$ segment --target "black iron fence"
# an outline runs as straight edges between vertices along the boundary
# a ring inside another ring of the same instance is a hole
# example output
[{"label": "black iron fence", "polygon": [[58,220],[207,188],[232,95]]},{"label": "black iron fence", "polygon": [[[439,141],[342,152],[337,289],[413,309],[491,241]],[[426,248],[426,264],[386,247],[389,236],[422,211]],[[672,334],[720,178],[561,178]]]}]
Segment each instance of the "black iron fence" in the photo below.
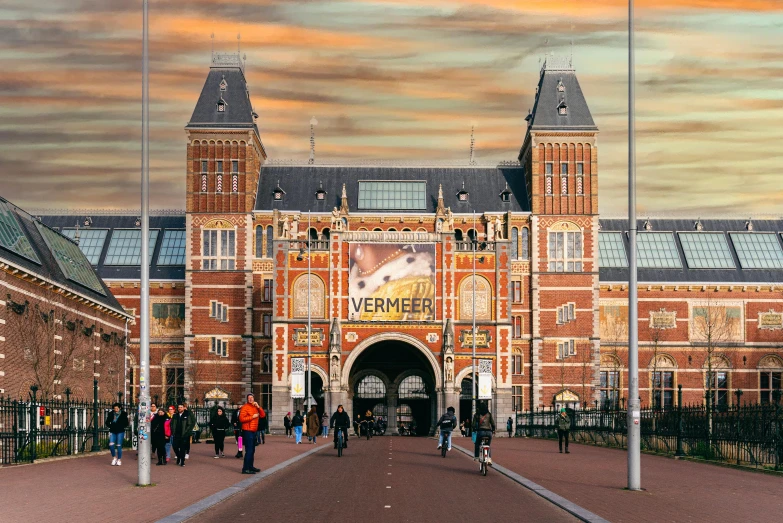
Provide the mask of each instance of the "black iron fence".
[{"label": "black iron fence", "polygon": [[[690,405],[663,409],[649,408],[641,409],[638,419],[641,431],[641,450],[684,457],[689,456],[760,468],[783,469],[783,410],[779,402],[768,404],[730,406],[719,408],[702,405]],[[627,411],[619,408],[592,408],[580,410],[567,410],[572,420],[570,434],[573,442],[627,448]],[[516,436],[557,438],[557,412],[552,408],[517,414]]]},{"label": "black iron fence", "polygon": [[[68,391],[63,395],[65,399],[39,399],[32,390],[27,399],[0,398],[0,466],[23,463],[30,463],[40,459],[79,454],[108,449],[109,430],[104,423],[112,407],[113,403],[96,400],[72,399]],[[198,423],[193,435],[194,441],[210,438],[209,422],[216,409],[215,405],[189,405]],[[129,426],[126,430],[123,447],[136,448],[137,405],[124,403],[120,394],[118,400],[128,414]],[[224,406],[229,419],[236,407]]]}]

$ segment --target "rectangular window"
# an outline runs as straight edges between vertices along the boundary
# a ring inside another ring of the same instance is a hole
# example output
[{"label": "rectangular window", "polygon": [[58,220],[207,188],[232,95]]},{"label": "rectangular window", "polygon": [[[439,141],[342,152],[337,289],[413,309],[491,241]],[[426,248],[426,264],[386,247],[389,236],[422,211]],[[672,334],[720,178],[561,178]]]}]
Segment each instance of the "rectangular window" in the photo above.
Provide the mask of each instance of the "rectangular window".
[{"label": "rectangular window", "polygon": [[673,401],[674,395],[674,375],[673,371],[658,371],[652,373],[653,397],[653,408],[658,409],[671,409],[674,405]]},{"label": "rectangular window", "polygon": [[762,371],[760,374],[760,403],[773,403],[772,391],[781,389],[783,376],[783,372],[767,371]]},{"label": "rectangular window", "polygon": [[512,281],[512,303],[522,303],[522,282],[518,280],[514,280],[516,281]]},{"label": "rectangular window", "polygon": [[557,358],[560,359],[564,359],[568,357],[576,355],[575,340],[565,340],[557,344],[558,349]]},{"label": "rectangular window", "polygon": [[158,265],[183,265],[185,262],[185,245],[186,243],[185,230],[175,230],[171,229],[164,232],[161,246],[157,262]]},{"label": "rectangular window", "polygon": [[600,373],[600,406],[605,409],[612,408],[618,408],[620,377],[619,371],[610,371],[602,370]]},{"label": "rectangular window", "polygon": [[568,163],[566,162],[561,162],[560,167],[560,174],[563,176],[567,176],[568,174]]},{"label": "rectangular window", "polygon": [[206,160],[201,160],[201,172],[203,173],[207,173],[208,171],[208,161]]},{"label": "rectangular window", "polygon": [[423,210],[427,208],[426,201],[427,197],[426,182],[422,181],[359,181],[358,205],[359,209],[382,210]]},{"label": "rectangular window", "polygon": [[581,176],[582,175],[584,174],[584,163],[582,162],[577,162],[576,165],[576,174]]},{"label": "rectangular window", "polygon": [[[97,265],[104,245],[108,230],[104,229],[83,229],[79,231],[79,248],[87,258],[91,265]],[[72,228],[62,228],[61,233],[68,238],[75,239],[77,230]]]},{"label": "rectangular window", "polygon": [[213,353],[221,357],[228,357],[228,341],[216,337],[212,337],[209,352]]},{"label": "rectangular window", "polygon": [[216,173],[221,174],[223,173],[223,162],[222,160],[218,160],[217,162],[216,160]]},{"label": "rectangular window", "polygon": [[741,265],[743,269],[764,269],[766,268],[783,269],[783,252],[775,234],[753,233],[729,233],[735,248]]},{"label": "rectangular window", "polygon": [[207,270],[235,270],[235,230],[203,230],[202,235],[202,269]]},{"label": "rectangular window", "polygon": [[270,314],[264,314],[262,318],[263,320],[262,332],[264,337],[271,337],[271,333],[272,317]]},{"label": "rectangular window", "polygon": [[722,233],[683,233],[679,233],[680,239],[688,266],[693,269],[735,268],[735,264],[731,255],[725,235]]},{"label": "rectangular window", "polygon": [[552,175],[553,173],[553,163],[551,162],[546,162],[545,165],[545,174],[548,175]]},{"label": "rectangular window", "polygon": [[706,374],[705,385],[706,392],[710,394],[711,398],[709,402],[715,407],[721,408],[728,406],[729,400],[728,375],[727,371],[715,371]]},{"label": "rectangular window", "polygon": [[231,163],[231,172],[234,173],[238,173],[238,160],[232,160]]},{"label": "rectangular window", "polygon": [[522,354],[517,352],[512,355],[512,375],[523,375],[522,364]]},{"label": "rectangular window", "polygon": [[621,232],[599,232],[599,267],[613,267],[624,268],[628,267],[628,261]]},{"label": "rectangular window", "polygon": [[582,232],[549,232],[549,272],[582,272]]},{"label": "rectangular window", "polygon": [[637,264],[638,268],[682,268],[680,257],[672,234],[667,232],[639,232],[637,235],[637,251],[638,255]]},{"label": "rectangular window", "polygon": [[522,337],[522,316],[512,316],[513,326],[512,337],[517,339]]},{"label": "rectangular window", "polygon": [[272,408],[272,384],[261,384],[261,406],[265,412],[271,412]]},{"label": "rectangular window", "polygon": [[273,279],[264,279],[263,293],[262,302],[271,302],[273,297]]},{"label": "rectangular window", "polygon": [[522,407],[523,398],[522,393],[522,386],[512,386],[512,406],[514,411],[517,412],[523,410]]},{"label": "rectangular window", "polygon": [[[141,253],[141,229],[115,229],[112,233],[106,256],[104,260],[104,265],[139,265]],[[159,230],[149,230],[149,258],[148,262],[151,263],[154,250],[158,235]]]}]

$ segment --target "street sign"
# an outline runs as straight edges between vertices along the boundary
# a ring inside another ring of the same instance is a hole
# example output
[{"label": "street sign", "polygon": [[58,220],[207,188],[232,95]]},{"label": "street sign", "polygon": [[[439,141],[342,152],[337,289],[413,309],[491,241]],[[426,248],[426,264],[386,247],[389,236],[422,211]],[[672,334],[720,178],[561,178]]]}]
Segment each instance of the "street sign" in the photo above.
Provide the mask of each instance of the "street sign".
[{"label": "street sign", "polygon": [[305,358],[292,358],[291,361],[292,368],[291,375],[291,398],[305,398],[305,375],[304,371],[305,363]]}]

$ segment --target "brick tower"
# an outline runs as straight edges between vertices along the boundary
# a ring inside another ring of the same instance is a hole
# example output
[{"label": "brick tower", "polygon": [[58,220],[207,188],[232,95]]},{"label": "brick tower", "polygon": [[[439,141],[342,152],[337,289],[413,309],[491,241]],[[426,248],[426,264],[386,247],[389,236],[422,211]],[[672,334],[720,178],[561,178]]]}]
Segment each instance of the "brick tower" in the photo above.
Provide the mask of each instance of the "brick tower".
[{"label": "brick tower", "polygon": [[257,116],[252,106],[240,54],[213,53],[210,69],[191,118],[185,129],[187,134],[187,190],[186,213],[187,244],[186,265],[186,308],[185,345],[186,396],[190,398],[212,398],[237,403],[251,389],[252,371],[252,214],[260,169],[266,156],[256,123]]},{"label": "brick tower", "polygon": [[598,318],[598,202],[596,141],[598,132],[570,61],[549,56],[542,67],[533,109],[527,117],[528,129],[518,158],[525,169],[526,183],[531,202],[531,332],[532,392],[528,407],[540,407],[555,404],[572,407],[578,404],[592,403],[595,398],[600,358]]}]

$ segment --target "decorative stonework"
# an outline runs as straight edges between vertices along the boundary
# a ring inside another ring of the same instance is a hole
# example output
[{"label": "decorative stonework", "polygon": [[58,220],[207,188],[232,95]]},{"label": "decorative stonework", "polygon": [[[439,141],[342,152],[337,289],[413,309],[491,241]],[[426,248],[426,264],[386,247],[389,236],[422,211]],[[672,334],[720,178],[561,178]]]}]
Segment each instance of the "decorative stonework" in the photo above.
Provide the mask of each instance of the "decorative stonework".
[{"label": "decorative stonework", "polygon": [[[477,332],[476,341],[476,348],[489,348],[492,340],[491,333],[487,330],[483,330],[479,329]],[[471,330],[465,330],[461,332],[459,340],[462,347],[465,348],[472,348],[473,344],[473,336]]]},{"label": "decorative stonework", "polygon": [[669,312],[664,309],[660,309],[659,311],[650,311],[650,329],[671,329],[676,328],[676,312],[674,311]]},{"label": "decorative stonework", "polygon": [[[477,320],[491,320],[491,290],[488,282],[483,276],[475,276],[476,285],[475,292],[475,316]],[[473,301],[474,297],[472,276],[464,279],[460,286],[459,298],[460,300],[460,320],[472,319],[473,315]]]},{"label": "decorative stonework", "polygon": [[516,261],[511,263],[511,274],[529,274],[530,270],[530,263],[527,261]]},{"label": "decorative stonework", "polygon": [[358,334],[355,332],[346,332],[345,336],[345,340],[350,343],[355,343],[358,339]]},{"label": "decorative stonework", "polygon": [[436,333],[428,333],[426,337],[427,341],[430,343],[437,343],[439,340],[439,334],[435,332]]},{"label": "decorative stonework", "polygon": [[254,260],[252,263],[252,272],[271,272],[273,269],[273,263],[270,261],[262,261]]},{"label": "decorative stonework", "polygon": [[783,329],[783,313],[774,311],[771,309],[767,312],[763,312],[759,313],[758,324],[758,329],[773,330]]},{"label": "decorative stonework", "polygon": [[[307,335],[307,328],[297,328],[293,329],[292,340],[295,346],[308,346]],[[312,328],[310,334],[310,342],[312,347],[320,347],[323,345],[324,335],[324,328]]]},{"label": "decorative stonework", "polygon": [[321,319],[325,318],[325,291],[323,281],[317,277],[311,274],[309,285],[307,273],[297,278],[294,284],[293,295],[294,300],[293,313],[293,317],[298,318],[308,318],[308,305],[311,318]]},{"label": "decorative stonework", "polygon": [[578,225],[572,222],[568,221],[558,221],[550,226],[548,230],[555,231],[571,231],[578,232],[582,230]]}]

